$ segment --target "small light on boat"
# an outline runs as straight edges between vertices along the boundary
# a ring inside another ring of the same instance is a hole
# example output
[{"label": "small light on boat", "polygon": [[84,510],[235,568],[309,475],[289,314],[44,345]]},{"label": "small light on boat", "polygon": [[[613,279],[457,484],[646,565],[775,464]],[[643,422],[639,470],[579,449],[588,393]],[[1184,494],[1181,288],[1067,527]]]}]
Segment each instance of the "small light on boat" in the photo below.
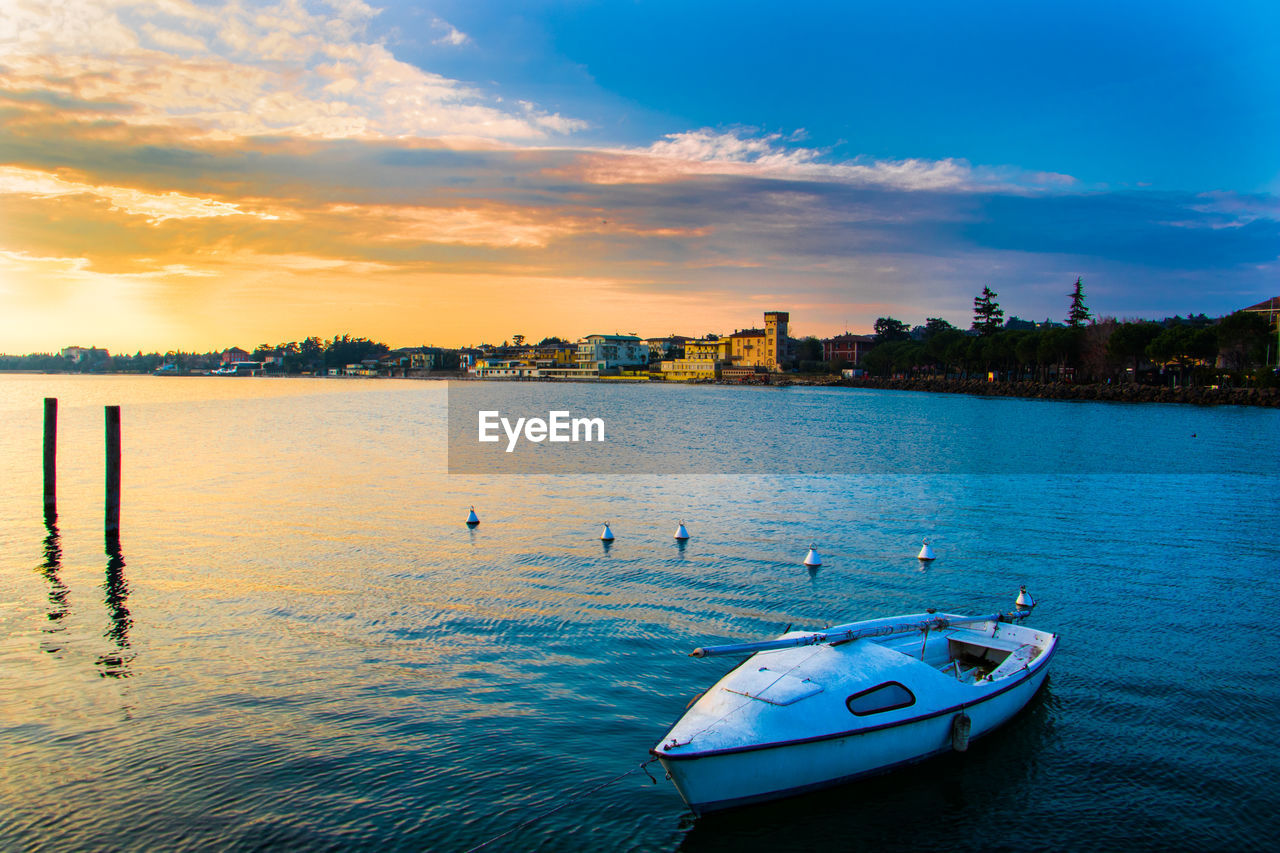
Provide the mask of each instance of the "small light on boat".
[{"label": "small light on boat", "polygon": [[918,555],[918,559],[922,561],[931,561],[935,560],[935,554],[927,542],[927,540],[923,540],[922,547]]},{"label": "small light on boat", "polygon": [[605,521],[603,529],[600,535],[600,540],[610,542],[614,540],[615,537],[610,528],[608,522]]},{"label": "small light on boat", "polygon": [[804,559],[804,565],[810,567],[818,567],[822,566],[822,559],[812,544]]},{"label": "small light on boat", "polygon": [[1023,585],[1015,602],[1016,607],[1021,611],[1028,611],[1034,608],[1036,603],[1030,594],[1026,590],[1025,584]]},{"label": "small light on boat", "polygon": [[466,525],[473,527],[479,524],[480,520],[474,510],[473,505],[470,509],[468,517],[466,521]]},{"label": "small light on boat", "polygon": [[673,537],[677,540],[686,540],[690,538],[687,530],[682,520],[681,521]]}]

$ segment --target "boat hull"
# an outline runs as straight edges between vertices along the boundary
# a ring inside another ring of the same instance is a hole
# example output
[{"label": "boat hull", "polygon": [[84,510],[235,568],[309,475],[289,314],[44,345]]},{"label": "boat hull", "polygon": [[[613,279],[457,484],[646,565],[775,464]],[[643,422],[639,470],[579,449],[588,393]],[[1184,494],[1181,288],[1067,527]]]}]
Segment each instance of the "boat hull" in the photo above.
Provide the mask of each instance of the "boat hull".
[{"label": "boat hull", "polygon": [[802,740],[687,755],[656,754],[684,801],[697,814],[790,796],[844,783],[910,764],[953,750],[952,729],[955,718],[962,712],[971,718],[969,740],[983,736],[1015,716],[1039,690],[1047,675],[1051,650],[1013,682],[972,703],[934,709],[890,724]]}]

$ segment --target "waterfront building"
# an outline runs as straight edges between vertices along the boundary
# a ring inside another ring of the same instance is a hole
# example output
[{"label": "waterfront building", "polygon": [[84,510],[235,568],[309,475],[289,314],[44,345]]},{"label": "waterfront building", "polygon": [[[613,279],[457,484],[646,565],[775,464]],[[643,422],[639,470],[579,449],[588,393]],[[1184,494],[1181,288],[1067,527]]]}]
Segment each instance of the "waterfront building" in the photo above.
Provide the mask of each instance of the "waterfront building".
[{"label": "waterfront building", "polygon": [[860,364],[864,356],[876,343],[874,335],[859,335],[846,333],[822,340],[823,354],[823,360],[827,362],[842,360],[852,365]]},{"label": "waterfront building", "polygon": [[686,358],[682,359],[672,359],[661,361],[660,369],[663,380],[678,381],[714,380],[720,378],[720,371],[725,362],[701,358],[697,359]]},{"label": "waterfront building", "polygon": [[684,341],[684,358],[663,360],[660,368],[664,379],[682,381],[729,378],[741,381],[756,381],[759,375],[781,371],[785,361],[791,356],[788,332],[789,312],[765,312],[765,329],[740,330],[728,336]]},{"label": "waterfront building", "polygon": [[404,347],[393,350],[390,355],[396,359],[395,367],[415,371],[430,371],[440,368],[443,354],[438,348],[421,346],[422,347]]},{"label": "waterfront building", "polygon": [[471,372],[479,378],[505,378],[512,379],[535,378],[542,375],[538,367],[523,359],[482,359],[477,361]]},{"label": "waterfront building", "polygon": [[1261,314],[1267,317],[1269,321],[1274,322],[1276,317],[1280,315],[1280,296],[1276,296],[1251,306],[1241,309],[1244,312]]},{"label": "waterfront building", "polygon": [[649,345],[651,360],[678,359],[685,357],[685,344],[695,339],[685,336],[672,334],[671,336],[646,339],[645,343]]},{"label": "waterfront building", "polygon": [[[471,374],[481,378],[528,379],[533,378],[595,378],[600,374],[596,366],[582,367],[577,360],[580,345],[562,343],[536,346],[515,350],[511,348],[494,348],[493,354],[473,359],[468,369]],[[612,355],[611,351],[605,350],[605,355]]]},{"label": "waterfront building", "polygon": [[730,359],[736,367],[763,367],[772,372],[780,372],[783,362],[790,358],[788,330],[789,312],[773,311],[764,313],[765,328],[741,330],[729,336],[731,342]]},{"label": "waterfront building", "polygon": [[254,360],[250,353],[238,347],[233,347],[223,351],[220,356],[220,363],[223,365],[233,365],[240,362],[246,362]]},{"label": "waterfront building", "polygon": [[537,376],[555,379],[597,379],[601,375],[598,369],[590,367],[575,366],[555,366],[538,369]]},{"label": "waterfront building", "polygon": [[539,345],[531,348],[523,355],[525,359],[542,369],[549,369],[574,366],[576,360],[577,352],[577,345],[568,343]]},{"label": "waterfront building", "polygon": [[729,363],[732,343],[729,337],[690,339],[685,340],[683,357],[663,360],[659,366],[663,380],[678,381],[711,380],[720,379],[720,370]]},{"label": "waterfront building", "polygon": [[770,371],[762,366],[726,365],[719,370],[719,377],[726,381],[733,381],[745,383],[756,383],[767,384],[770,379]]},{"label": "waterfront building", "polygon": [[575,359],[576,368],[581,371],[594,371],[597,375],[607,373],[617,372],[622,369],[647,366],[649,359],[649,346],[636,335],[612,335],[592,334],[578,342]]},{"label": "waterfront building", "polygon": [[685,345],[684,359],[717,362],[728,362],[731,356],[732,340],[728,337],[720,337],[687,341]]},{"label": "waterfront building", "polygon": [[91,361],[104,360],[110,356],[106,349],[100,349],[92,346],[87,348],[78,346],[70,346],[62,349],[59,355],[77,365],[83,361]]}]

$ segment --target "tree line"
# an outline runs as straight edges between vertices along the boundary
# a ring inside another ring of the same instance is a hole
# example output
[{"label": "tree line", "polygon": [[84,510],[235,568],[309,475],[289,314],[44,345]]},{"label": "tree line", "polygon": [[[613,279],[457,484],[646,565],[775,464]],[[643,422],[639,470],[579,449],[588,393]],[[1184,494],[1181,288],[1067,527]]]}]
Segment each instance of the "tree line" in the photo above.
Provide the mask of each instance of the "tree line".
[{"label": "tree line", "polygon": [[[165,364],[175,364],[180,372],[195,370],[211,370],[221,366],[222,351],[200,353],[179,351],[107,355],[98,350],[77,362],[58,354],[36,354],[16,356],[0,355],[0,370],[19,370],[45,372],[75,372],[150,373]],[[327,340],[315,336],[274,345],[262,343],[250,355],[251,360],[264,361],[271,357],[279,357],[278,371],[285,374],[322,373],[367,359],[385,356],[392,351],[385,343],[343,333]],[[458,354],[443,351],[443,368],[456,369],[458,365]]]},{"label": "tree line", "polygon": [[1185,384],[1277,384],[1268,362],[1277,350],[1270,321],[1260,313],[1238,312],[1215,321],[1205,316],[1172,317],[1160,322],[1094,319],[1085,302],[1082,279],[1076,279],[1064,323],[1038,326],[1022,321],[1005,322],[995,293],[988,286],[974,299],[973,322],[967,333],[940,318],[930,318],[916,334],[895,318],[879,318],[875,325],[877,345],[864,357],[863,366],[871,375],[982,378],[1009,381],[1059,381],[1102,382],[1120,379]]}]

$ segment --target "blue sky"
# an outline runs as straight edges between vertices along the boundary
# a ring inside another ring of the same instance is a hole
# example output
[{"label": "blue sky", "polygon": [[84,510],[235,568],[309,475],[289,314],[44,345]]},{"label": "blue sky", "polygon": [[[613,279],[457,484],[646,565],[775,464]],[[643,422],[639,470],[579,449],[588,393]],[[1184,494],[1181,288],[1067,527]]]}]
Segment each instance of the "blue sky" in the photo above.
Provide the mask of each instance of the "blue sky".
[{"label": "blue sky", "polygon": [[1229,312],[1280,292],[1280,6],[1273,3],[1053,3],[389,2],[343,0],[10,0],[0,32],[0,302],[0,352],[45,350],[75,342],[128,349],[245,346],[348,331],[403,345],[623,331],[696,334],[758,325],[763,310],[791,310],[795,334],[867,331],[879,315],[916,323],[935,315],[967,327],[974,294],[991,285],[1009,316],[1062,319],[1077,275],[1095,314],[1122,318]]},{"label": "blue sky", "polygon": [[[642,145],[663,134],[701,127],[749,127],[786,134],[806,130],[805,142],[842,158],[963,158],[975,163],[1066,173],[1091,186],[1274,192],[1280,173],[1280,5],[1273,3],[1044,3],[1010,2],[834,3],[616,2],[494,3],[442,3],[433,15],[416,4],[388,8],[377,22],[403,56],[463,79],[494,82],[498,90],[592,121],[589,138]],[[473,39],[459,51],[431,45],[433,17],[449,21]]]}]

